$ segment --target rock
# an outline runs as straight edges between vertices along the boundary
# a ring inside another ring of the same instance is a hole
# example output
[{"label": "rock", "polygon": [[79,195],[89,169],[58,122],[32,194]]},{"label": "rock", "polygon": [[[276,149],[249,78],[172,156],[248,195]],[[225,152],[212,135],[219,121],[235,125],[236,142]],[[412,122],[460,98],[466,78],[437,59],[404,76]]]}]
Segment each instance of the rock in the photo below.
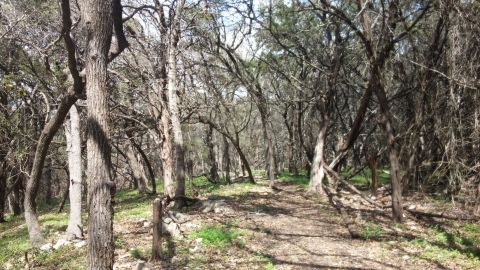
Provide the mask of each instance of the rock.
[{"label": "rock", "polygon": [[193,253],[199,252],[201,249],[201,247],[199,246],[195,246],[195,247],[190,249],[190,252]]},{"label": "rock", "polygon": [[131,269],[134,270],[148,270],[150,269],[146,266],[146,262],[142,260],[140,260],[134,268]]},{"label": "rock", "polygon": [[42,245],[40,248],[40,250],[44,251],[48,251],[52,250],[53,247],[51,243],[49,243]]},{"label": "rock", "polygon": [[74,244],[75,248],[81,248],[85,246],[86,246],[87,242],[85,240],[81,240],[83,241],[80,241]]},{"label": "rock", "polygon": [[403,255],[405,256],[402,256],[402,259],[407,260],[411,258],[407,255]]},{"label": "rock", "polygon": [[408,210],[412,210],[416,209],[416,205],[410,205],[409,207],[408,205]]},{"label": "rock", "polygon": [[4,264],[5,269],[8,270],[13,268],[13,265],[10,263],[8,262]]},{"label": "rock", "polygon": [[146,221],[143,223],[143,227],[146,228],[148,228],[152,226],[152,223],[150,221]]},{"label": "rock", "polygon": [[66,240],[61,238],[62,239],[59,239],[55,245],[52,247],[56,250],[65,245],[68,245],[72,243]]},{"label": "rock", "polygon": [[214,200],[208,199],[204,201],[203,200],[202,205],[203,209],[202,212],[205,213],[211,212],[218,213],[228,213],[233,212],[232,210],[223,199],[218,200]]},{"label": "rock", "polygon": [[142,223],[146,221],[148,221],[144,218],[140,218],[138,221],[138,223]]},{"label": "rock", "polygon": [[172,219],[167,217],[168,218],[164,218],[162,224],[162,234],[167,235],[169,235],[173,237],[178,237],[182,234],[181,233],[178,226]]}]

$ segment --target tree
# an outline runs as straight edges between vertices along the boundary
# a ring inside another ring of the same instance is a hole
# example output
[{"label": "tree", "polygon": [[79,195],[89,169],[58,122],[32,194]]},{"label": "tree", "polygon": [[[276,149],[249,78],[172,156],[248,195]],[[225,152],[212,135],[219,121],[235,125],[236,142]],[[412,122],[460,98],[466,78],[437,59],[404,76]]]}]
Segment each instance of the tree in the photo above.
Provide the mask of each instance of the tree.
[{"label": "tree", "polygon": [[65,133],[67,146],[69,181],[69,187],[70,209],[67,230],[67,234],[69,238],[83,238],[82,219],[81,212],[82,214],[82,162],[80,117],[76,106],[72,106],[69,111],[70,119],[65,124]]}]

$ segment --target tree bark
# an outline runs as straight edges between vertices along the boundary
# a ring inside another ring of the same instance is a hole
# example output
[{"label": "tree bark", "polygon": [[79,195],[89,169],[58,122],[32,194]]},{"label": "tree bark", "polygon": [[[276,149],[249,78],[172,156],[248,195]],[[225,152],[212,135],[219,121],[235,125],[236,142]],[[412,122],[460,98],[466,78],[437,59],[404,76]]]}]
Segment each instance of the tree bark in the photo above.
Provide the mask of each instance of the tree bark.
[{"label": "tree bark", "polygon": [[310,175],[310,181],[308,191],[309,193],[325,195],[325,192],[322,185],[323,178],[325,177],[324,164],[324,153],[325,143],[329,122],[327,118],[323,116],[323,122],[321,126],[314,152],[314,157],[312,163],[312,167]]},{"label": "tree bark", "polygon": [[5,170],[6,168],[6,162],[2,162],[1,164],[0,162],[0,223],[5,222],[5,213],[4,213],[6,198],[6,185],[7,175]]},{"label": "tree bark", "polygon": [[111,44],[111,38],[113,30],[113,19],[112,14],[113,8],[112,1],[96,0],[84,0],[81,10],[85,33],[87,38],[86,58],[85,68],[88,117],[87,118],[87,168],[89,217],[88,222],[88,236],[87,269],[109,270],[113,268],[114,254],[113,223],[113,216],[112,197],[115,190],[115,183],[110,175],[112,170],[110,141],[111,139],[109,117],[107,75],[108,52]]},{"label": "tree bark", "polygon": [[169,110],[167,106],[165,89],[162,82],[157,82],[157,93],[160,99],[163,99],[162,105],[162,109],[159,126],[159,130],[162,130],[161,156],[162,162],[163,171],[164,191],[164,195],[165,195],[171,198],[175,197],[174,182],[174,168],[173,135],[171,129],[171,120]]},{"label": "tree bark", "polygon": [[[175,194],[180,198],[185,196],[185,151],[183,141],[183,136],[181,126],[178,95],[177,90],[178,85],[177,78],[177,48],[180,35],[180,21],[185,1],[186,0],[180,0],[177,4],[174,17],[171,26],[171,31],[169,47],[168,60],[169,69],[168,72],[168,84],[169,106],[171,118],[173,134],[175,161],[175,173],[177,184]],[[184,201],[182,200],[175,200],[176,207],[183,207]]]},{"label": "tree bark", "polygon": [[157,198],[156,198],[153,203],[153,225],[152,236],[153,234],[152,241],[152,254],[150,260],[150,261],[155,262],[160,261],[161,257],[161,247],[162,241],[161,237],[162,233],[162,203],[161,199]]},{"label": "tree bark", "polygon": [[214,148],[213,139],[213,128],[210,124],[206,129],[205,144],[207,145],[208,151],[208,160],[210,167],[208,180],[214,183],[217,183],[219,179],[217,163],[216,161]]},{"label": "tree bark", "polygon": [[72,106],[69,111],[70,117],[70,121],[65,124],[65,131],[67,147],[69,182],[69,192],[70,208],[68,225],[66,230],[68,238],[83,238],[82,223],[81,217],[82,209],[82,159],[81,146],[80,123],[80,118],[76,106]]},{"label": "tree bark", "polygon": [[386,144],[389,149],[390,172],[392,192],[392,217],[395,222],[403,222],[402,194],[402,187],[400,173],[400,165],[399,163],[397,145],[395,135],[392,123],[392,116],[389,110],[388,101],[382,84],[379,75],[374,73],[375,78],[372,79],[378,80],[377,87],[374,89],[379,102],[381,115],[381,119],[380,123],[385,134]]},{"label": "tree bark", "polygon": [[257,103],[261,118],[263,134],[264,134],[264,139],[267,145],[266,154],[266,170],[267,176],[269,180],[269,186],[273,188],[275,177],[275,151],[273,139],[271,132],[268,127],[269,125],[269,114],[268,110],[266,106],[266,99],[262,96],[264,98],[258,98],[260,99]]},{"label": "tree bark", "polygon": [[225,173],[225,181],[229,184],[231,184],[230,169],[230,163],[231,165],[230,159],[230,155],[229,144],[228,140],[225,136],[221,136],[223,137],[223,169]]},{"label": "tree bark", "polygon": [[62,124],[70,108],[75,102],[77,99],[76,95],[71,88],[70,91],[63,97],[55,114],[44,127],[38,140],[31,172],[26,185],[24,204],[24,214],[29,234],[29,238],[33,247],[38,247],[44,244],[45,240],[41,233],[41,228],[36,213],[36,204],[35,200],[38,192],[43,167],[48,148],[54,136]]},{"label": "tree bark", "polygon": [[144,194],[148,192],[147,183],[148,181],[144,168],[134,151],[133,146],[129,140],[127,140],[126,143],[126,151],[125,151],[127,159],[127,162],[132,171],[133,176],[135,180],[138,185],[138,190],[140,194]]},{"label": "tree bark", "polygon": [[43,169],[42,176],[44,182],[45,201],[46,205],[50,205],[52,202],[52,167],[52,160],[50,156],[46,158],[46,163]]}]

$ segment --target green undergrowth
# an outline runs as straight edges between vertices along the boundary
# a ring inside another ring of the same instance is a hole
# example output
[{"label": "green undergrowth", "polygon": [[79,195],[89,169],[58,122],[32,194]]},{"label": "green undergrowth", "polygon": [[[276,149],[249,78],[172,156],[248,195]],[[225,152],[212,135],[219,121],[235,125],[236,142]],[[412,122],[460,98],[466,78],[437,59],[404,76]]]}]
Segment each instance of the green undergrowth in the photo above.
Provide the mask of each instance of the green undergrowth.
[{"label": "green undergrowth", "polygon": [[480,224],[469,223],[463,224],[456,222],[451,222],[452,227],[447,230],[443,226],[437,225],[431,227],[433,233],[407,241],[411,245],[421,248],[421,252],[416,257],[433,261],[442,264],[452,262],[454,262],[464,268],[480,269]]},{"label": "green undergrowth", "polygon": [[[369,168],[365,168],[360,172],[356,175],[351,178],[350,181],[353,184],[357,186],[364,187],[368,187],[371,185],[372,173],[370,169]],[[388,170],[388,168],[380,169],[381,168],[377,169],[378,184],[379,186],[388,185],[390,182],[390,174]],[[345,170],[340,173],[343,178],[347,176],[351,173],[350,170]]]},{"label": "green undergrowth", "polygon": [[304,172],[300,172],[300,173],[296,175],[291,173],[285,172],[283,172],[279,174],[278,179],[293,184],[305,187],[307,187],[309,183],[309,179],[308,178]]},{"label": "green undergrowth", "polygon": [[387,235],[387,232],[383,229],[381,225],[370,222],[364,223],[366,224],[361,225],[359,231],[359,235],[362,239],[366,240],[375,239],[379,239]]},{"label": "green undergrowth", "polygon": [[199,229],[190,233],[189,237],[193,239],[194,238],[202,238],[202,244],[208,247],[212,247],[219,248],[224,247],[228,245],[234,244],[241,245],[238,238],[242,235],[241,231],[228,224],[226,225],[210,225],[202,227]]}]

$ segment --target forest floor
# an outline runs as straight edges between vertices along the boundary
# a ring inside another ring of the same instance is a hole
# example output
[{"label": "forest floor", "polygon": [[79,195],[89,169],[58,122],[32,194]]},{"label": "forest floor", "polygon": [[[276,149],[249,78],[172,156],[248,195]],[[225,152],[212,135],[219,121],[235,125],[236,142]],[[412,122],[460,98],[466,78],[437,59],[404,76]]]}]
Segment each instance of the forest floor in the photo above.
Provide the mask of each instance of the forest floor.
[{"label": "forest floor", "polygon": [[[213,185],[201,178],[193,182],[201,187],[199,198],[213,206],[209,208],[197,204],[178,214],[173,231],[176,235],[165,239],[163,259],[161,263],[149,263],[151,243],[151,210],[152,196],[139,196],[136,191],[118,191],[116,196],[114,231],[116,250],[115,269],[144,269],[480,269],[480,225],[476,223],[431,219],[417,219],[407,214],[405,224],[397,225],[390,223],[388,210],[376,209],[364,204],[359,196],[345,192],[341,192],[341,199],[347,207],[347,213],[351,216],[360,237],[353,239],[347,229],[345,220],[326,199],[307,195],[305,191],[307,180],[304,176],[284,174],[276,182],[277,190],[271,190],[260,176],[255,185],[241,182],[230,185]],[[23,220],[19,217],[10,219],[8,223],[0,225],[0,269],[20,269],[28,266],[32,269],[84,269],[85,259],[85,247],[77,248],[72,245],[65,245],[57,250],[46,252],[30,249],[28,242],[28,236]],[[67,214],[57,214],[53,211],[45,211],[39,216],[45,234],[53,244],[61,237],[66,226]],[[427,209],[442,209],[446,211],[461,211],[447,202],[412,195],[406,202]],[[377,201],[388,200],[380,195]]]}]

